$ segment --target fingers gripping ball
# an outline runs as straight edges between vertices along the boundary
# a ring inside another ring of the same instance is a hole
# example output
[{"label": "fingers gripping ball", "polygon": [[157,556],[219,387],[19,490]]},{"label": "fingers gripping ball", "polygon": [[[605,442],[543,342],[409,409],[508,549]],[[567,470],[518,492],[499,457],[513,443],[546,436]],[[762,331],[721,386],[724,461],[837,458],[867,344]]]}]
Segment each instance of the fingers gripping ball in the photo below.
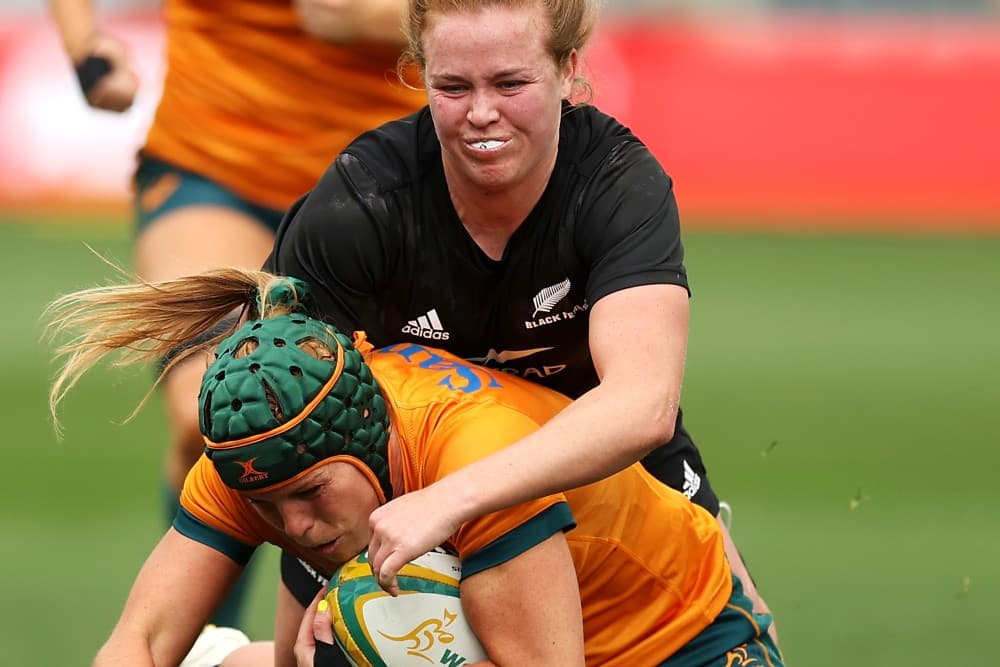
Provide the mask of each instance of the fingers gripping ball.
[{"label": "fingers gripping ball", "polygon": [[335,640],[354,665],[361,667],[424,667],[428,664],[458,666],[487,659],[487,655],[464,618],[459,597],[460,559],[441,551],[432,551],[418,558],[402,568],[398,576],[401,594],[394,598],[380,588],[364,552],[345,564],[330,579],[325,598],[330,606]]},{"label": "fingers gripping ball", "polygon": [[369,367],[350,339],[325,323],[295,312],[248,322],[219,345],[216,360],[205,373],[199,397],[201,430],[206,442],[206,454],[227,486],[239,490],[261,489],[287,480],[332,456],[348,455],[362,460],[374,472],[387,498],[391,497],[386,450],[388,435],[387,406]]}]

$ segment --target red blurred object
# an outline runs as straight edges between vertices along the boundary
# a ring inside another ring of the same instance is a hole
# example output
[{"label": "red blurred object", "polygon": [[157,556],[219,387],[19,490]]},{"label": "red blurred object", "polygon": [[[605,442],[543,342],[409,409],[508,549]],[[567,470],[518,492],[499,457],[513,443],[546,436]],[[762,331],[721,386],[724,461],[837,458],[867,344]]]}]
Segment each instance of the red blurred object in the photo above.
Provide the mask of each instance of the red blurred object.
[{"label": "red blurred object", "polygon": [[938,18],[856,17],[830,18],[776,18],[743,22],[627,21],[605,23],[589,56],[594,72],[597,105],[627,121],[675,177],[680,207],[687,220],[759,225],[1000,229],[1000,23]]},{"label": "red blurred object", "polygon": [[[685,225],[812,228],[1000,230],[1000,22],[946,17],[847,16],[798,18],[777,16],[743,20],[695,19],[669,16],[626,18],[608,14],[586,56],[598,106],[622,119],[648,144],[674,178]],[[0,202],[3,209],[31,207],[75,207],[97,203],[126,206],[134,152],[140,145],[159,93],[162,37],[158,16],[152,11],[113,18],[108,22],[130,45],[145,88],[135,108],[123,117],[91,110],[85,105],[51,27],[43,17],[5,23],[0,29]]]}]

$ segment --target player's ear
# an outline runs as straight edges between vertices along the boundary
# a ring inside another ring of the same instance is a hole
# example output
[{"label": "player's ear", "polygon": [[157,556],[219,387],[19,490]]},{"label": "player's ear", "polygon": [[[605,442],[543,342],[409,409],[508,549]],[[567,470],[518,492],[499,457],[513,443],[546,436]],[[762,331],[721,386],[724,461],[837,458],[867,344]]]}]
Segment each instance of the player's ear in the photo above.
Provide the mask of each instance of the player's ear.
[{"label": "player's ear", "polygon": [[578,52],[574,48],[560,66],[559,70],[561,89],[561,99],[567,99],[571,96],[574,85],[577,79],[579,68]]}]

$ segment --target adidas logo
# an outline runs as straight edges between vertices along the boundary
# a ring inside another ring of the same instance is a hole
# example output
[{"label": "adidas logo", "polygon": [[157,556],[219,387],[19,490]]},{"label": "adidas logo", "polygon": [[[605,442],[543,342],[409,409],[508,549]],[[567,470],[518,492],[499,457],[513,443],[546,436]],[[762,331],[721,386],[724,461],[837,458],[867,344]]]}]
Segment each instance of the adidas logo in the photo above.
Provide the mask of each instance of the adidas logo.
[{"label": "adidas logo", "polygon": [[682,487],[682,492],[688,499],[692,499],[696,495],[700,489],[701,483],[701,478],[690,466],[686,460],[683,460],[684,481]]},{"label": "adidas logo", "polygon": [[437,341],[444,341],[450,339],[450,333],[444,330],[444,328],[435,309],[431,309],[424,315],[410,321],[401,328],[402,333]]}]

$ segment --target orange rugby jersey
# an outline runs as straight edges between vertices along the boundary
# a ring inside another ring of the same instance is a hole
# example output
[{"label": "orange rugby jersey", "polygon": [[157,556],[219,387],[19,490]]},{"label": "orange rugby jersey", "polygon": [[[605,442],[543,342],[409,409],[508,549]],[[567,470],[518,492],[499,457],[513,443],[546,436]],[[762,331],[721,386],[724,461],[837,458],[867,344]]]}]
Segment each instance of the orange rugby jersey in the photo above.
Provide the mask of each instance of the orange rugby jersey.
[{"label": "orange rugby jersey", "polygon": [[[724,608],[733,588],[718,523],[711,514],[649,475],[638,463],[607,479],[557,496],[550,496],[468,522],[450,540],[463,560],[463,577],[472,574],[528,548],[561,528],[556,510],[566,500],[577,525],[566,533],[580,585],[588,666],[657,665],[708,626]],[[568,404],[569,398],[512,375],[475,366],[447,353],[413,344],[400,344],[381,349],[367,358],[389,404],[394,431],[401,447],[400,460],[391,460],[394,490],[413,491],[532,432]]]},{"label": "orange rugby jersey", "polygon": [[[661,483],[636,464],[604,480],[563,494],[549,496],[465,523],[449,542],[463,560],[463,576],[470,576],[521,552],[557,532],[565,529],[580,587],[588,666],[657,665],[711,624],[727,603],[733,587],[718,524],[708,512]],[[566,397],[518,377],[475,366],[445,352],[413,344],[395,345],[373,352],[365,342],[366,357],[389,404],[393,433],[390,469],[395,495],[420,488],[536,430],[570,402]],[[202,456],[189,474],[181,496],[184,519],[181,532],[245,563],[256,545],[272,542],[309,562],[309,556],[261,519],[239,494],[224,485],[208,459]]]},{"label": "orange rugby jersey", "polygon": [[282,210],[311,188],[340,151],[358,135],[385,122],[413,112],[426,102],[424,92],[405,88],[395,76],[398,49],[370,42],[338,47],[302,32],[289,0],[166,0],[163,9],[167,30],[166,76],[162,96],[143,151],[225,185],[253,203]]}]

